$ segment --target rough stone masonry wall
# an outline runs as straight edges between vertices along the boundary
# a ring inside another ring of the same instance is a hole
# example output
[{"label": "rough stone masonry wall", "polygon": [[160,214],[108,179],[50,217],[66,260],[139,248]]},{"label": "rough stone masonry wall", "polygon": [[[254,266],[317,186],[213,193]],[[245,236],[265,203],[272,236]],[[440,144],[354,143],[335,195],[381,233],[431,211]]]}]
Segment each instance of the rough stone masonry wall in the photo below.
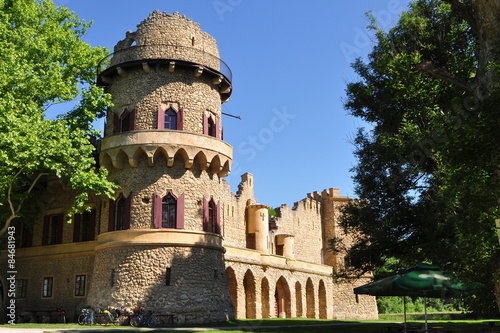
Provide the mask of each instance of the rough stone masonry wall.
[{"label": "rough stone masonry wall", "polygon": [[[101,249],[97,251],[94,277],[88,299],[90,304],[98,306],[112,306],[117,307],[124,306],[129,309],[139,306],[149,310],[153,310],[157,314],[175,314],[177,324],[210,322],[227,320],[233,316],[228,290],[227,280],[225,279],[223,253],[218,250],[194,247],[131,246],[125,246]],[[167,284],[166,269],[171,269],[169,286]]]},{"label": "rough stone masonry wall", "polygon": [[[40,316],[46,316],[51,314],[42,312],[46,311],[53,311],[60,307],[67,311],[67,319],[73,321],[79,310],[87,305],[86,296],[75,296],[75,281],[77,275],[86,275],[86,289],[87,293],[92,278],[94,259],[93,253],[82,254],[67,254],[49,257],[42,257],[36,256],[29,258],[21,259],[27,251],[34,253],[33,248],[26,249],[18,249],[17,254],[18,259],[16,263],[17,272],[16,277],[17,280],[26,280],[27,282],[25,298],[16,299],[16,311],[21,320],[26,321],[33,319],[39,322],[45,319]],[[43,281],[45,277],[53,277],[53,293],[52,297],[42,297],[43,285]],[[42,311],[37,314],[38,318],[32,318],[24,311],[32,311],[35,310]],[[2,280],[5,281],[5,275],[6,270],[2,270]],[[61,247],[61,245],[54,245],[51,247]],[[44,320],[50,320],[48,317]]]},{"label": "rough stone masonry wall", "polygon": [[280,206],[277,213],[278,217],[278,229],[274,233],[290,233],[294,235],[294,239],[295,259],[319,264],[323,264],[322,254],[323,250],[322,233],[321,204],[314,200],[308,198],[296,203],[293,209],[286,205]]},{"label": "rough stone masonry wall", "polygon": [[[126,166],[121,170],[114,169],[110,174],[112,179],[117,181],[124,190],[124,196],[132,195],[131,228],[136,229],[145,229],[154,228],[153,213],[153,198],[155,193],[164,197],[170,191],[176,198],[184,193],[184,230],[203,231],[203,200],[213,198],[215,203],[223,203],[223,196],[225,185],[219,177],[206,171],[201,171],[196,165],[187,170],[182,163],[178,161],[171,167],[167,167],[165,159],[160,156],[156,161],[155,165],[151,167],[147,165],[146,158],[141,159],[137,168]],[[101,217],[107,222],[109,213],[109,204],[106,204]],[[105,232],[109,229],[107,223],[102,223],[101,232]]]},{"label": "rough stone masonry wall", "polygon": [[237,193],[235,194],[230,191],[229,187],[223,192],[225,205],[223,217],[224,217],[224,227],[223,231],[224,239],[224,245],[242,248],[246,248],[246,217],[245,212],[248,205],[256,202],[254,195],[254,182],[252,174],[247,173],[241,176],[242,180],[239,185]]},{"label": "rough stone masonry wall", "polygon": [[214,122],[221,118],[220,109],[220,96],[217,87],[212,84],[207,76],[194,77],[192,70],[179,69],[170,74],[167,67],[154,67],[151,73],[146,73],[139,68],[129,72],[126,78],[116,77],[109,89],[113,97],[114,106],[107,116],[107,124],[106,133],[113,133],[114,114],[121,115],[125,109],[130,111],[136,108],[136,118],[135,122],[136,130],[158,129],[158,109],[161,103],[169,104],[173,103],[175,108],[183,108],[183,131],[203,134],[203,117],[204,113],[213,115]]}]

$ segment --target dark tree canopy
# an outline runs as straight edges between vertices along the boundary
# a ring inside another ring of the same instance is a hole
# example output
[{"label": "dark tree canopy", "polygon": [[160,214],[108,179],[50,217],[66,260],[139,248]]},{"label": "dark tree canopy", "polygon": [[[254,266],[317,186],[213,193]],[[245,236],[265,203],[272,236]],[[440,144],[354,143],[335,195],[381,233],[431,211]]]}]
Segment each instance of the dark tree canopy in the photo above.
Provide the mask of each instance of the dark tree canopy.
[{"label": "dark tree canopy", "polygon": [[[498,52],[488,49],[485,55],[483,26],[477,23],[479,12],[472,10],[483,6],[475,1],[463,1],[418,0],[411,4],[408,11],[404,12],[395,27],[386,32],[377,29],[375,19],[370,26],[376,34],[376,44],[367,61],[357,60],[352,66],[361,79],[348,85],[345,106],[350,113],[372,124],[370,130],[360,129],[355,139],[355,154],[358,160],[353,170],[358,200],[347,206],[342,223],[348,232],[357,232],[363,236],[358,237],[349,251],[350,261],[354,269],[361,271],[371,270],[382,265],[391,258],[397,258],[399,263],[407,267],[426,260],[457,272],[465,279],[483,282],[487,285],[477,304],[470,303],[475,310],[485,313],[498,312],[494,305],[493,291],[498,283],[498,268],[499,250],[494,220],[499,217],[500,184],[499,180],[500,150],[500,103],[497,85],[498,77]],[[342,239],[331,240],[333,250],[342,245]]]}]

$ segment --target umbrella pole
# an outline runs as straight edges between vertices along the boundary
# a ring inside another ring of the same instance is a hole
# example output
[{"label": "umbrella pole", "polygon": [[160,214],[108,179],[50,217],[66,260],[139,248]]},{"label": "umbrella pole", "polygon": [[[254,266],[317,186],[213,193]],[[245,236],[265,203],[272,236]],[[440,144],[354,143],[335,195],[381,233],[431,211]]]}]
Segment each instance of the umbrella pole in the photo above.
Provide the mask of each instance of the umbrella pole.
[{"label": "umbrella pole", "polygon": [[428,333],[428,329],[427,316],[427,298],[428,297],[424,296],[424,309],[425,325],[425,332]]},{"label": "umbrella pole", "polygon": [[404,304],[404,331],[405,333],[407,332],[407,328],[406,324],[407,320],[406,313],[407,313],[406,306],[407,305],[406,296],[403,296]]}]

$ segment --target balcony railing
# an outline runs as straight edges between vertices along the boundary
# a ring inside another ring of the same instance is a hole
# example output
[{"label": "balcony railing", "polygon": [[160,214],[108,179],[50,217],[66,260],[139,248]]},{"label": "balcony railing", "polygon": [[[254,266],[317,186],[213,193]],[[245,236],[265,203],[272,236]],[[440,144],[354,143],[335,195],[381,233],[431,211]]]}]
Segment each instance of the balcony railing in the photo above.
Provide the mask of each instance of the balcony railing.
[{"label": "balcony railing", "polygon": [[100,61],[97,74],[98,77],[108,69],[119,65],[141,61],[151,60],[160,61],[180,61],[194,65],[198,64],[211,70],[220,73],[230,82],[232,82],[232,74],[228,65],[219,58],[207,52],[196,48],[176,45],[162,44],[155,44],[153,45],[141,45],[133,46],[116,51],[110,54]]}]

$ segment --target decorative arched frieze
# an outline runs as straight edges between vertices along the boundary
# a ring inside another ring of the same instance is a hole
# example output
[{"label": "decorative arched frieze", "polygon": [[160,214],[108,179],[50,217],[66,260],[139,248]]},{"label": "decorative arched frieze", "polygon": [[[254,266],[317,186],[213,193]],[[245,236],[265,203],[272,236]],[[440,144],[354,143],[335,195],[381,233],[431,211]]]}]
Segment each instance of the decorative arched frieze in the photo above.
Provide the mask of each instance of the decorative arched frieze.
[{"label": "decorative arched frieze", "polygon": [[168,167],[172,167],[175,161],[181,161],[186,169],[190,169],[194,166],[198,166],[200,170],[207,170],[222,177],[229,175],[232,158],[232,147],[223,141],[215,138],[211,138],[199,134],[165,130],[160,133],[156,131],[135,131],[111,136],[103,139],[101,146],[101,165],[110,170],[113,168],[122,169],[128,164],[131,168],[137,168],[143,158],[148,166],[153,166],[160,160],[165,160]]}]

